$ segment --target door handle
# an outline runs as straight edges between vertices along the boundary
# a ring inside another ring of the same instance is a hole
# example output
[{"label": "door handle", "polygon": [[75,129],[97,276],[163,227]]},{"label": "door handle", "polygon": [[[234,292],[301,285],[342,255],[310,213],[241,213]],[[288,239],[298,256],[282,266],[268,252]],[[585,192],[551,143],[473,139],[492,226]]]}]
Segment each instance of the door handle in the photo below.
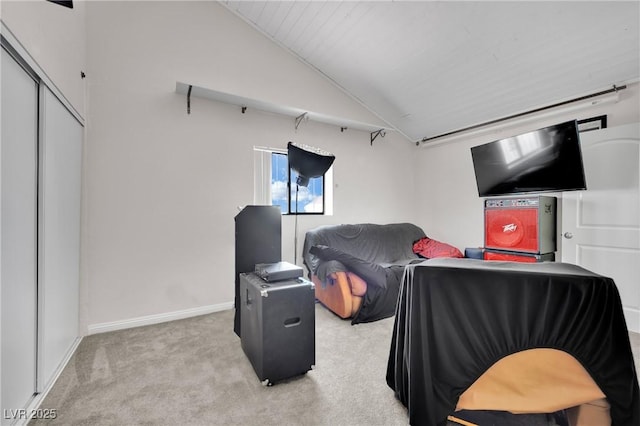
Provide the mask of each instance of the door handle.
[{"label": "door handle", "polygon": [[569,239],[573,238],[573,234],[570,232],[566,232],[563,234],[564,238]]}]

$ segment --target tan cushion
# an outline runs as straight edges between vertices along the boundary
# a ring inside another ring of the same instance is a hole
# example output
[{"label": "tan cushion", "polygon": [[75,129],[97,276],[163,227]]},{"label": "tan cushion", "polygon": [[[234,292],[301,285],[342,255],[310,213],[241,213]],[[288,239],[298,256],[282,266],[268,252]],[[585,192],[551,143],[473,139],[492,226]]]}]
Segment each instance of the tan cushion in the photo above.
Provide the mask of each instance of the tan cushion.
[{"label": "tan cushion", "polygon": [[367,283],[360,277],[356,274],[351,272],[347,272],[347,277],[349,281],[352,295],[363,297],[366,293],[367,289]]},{"label": "tan cushion", "polygon": [[572,356],[561,350],[545,348],[536,348],[515,353],[500,359],[479,377],[460,397],[456,409],[481,410],[503,410],[515,413],[529,413],[552,412],[580,405],[606,397],[581,364]]},{"label": "tan cushion", "polygon": [[325,306],[341,318],[349,318],[353,315],[352,306],[352,299],[350,287],[344,273],[340,274],[332,274],[327,283],[322,283],[316,275],[312,275],[312,280],[315,286],[315,297]]}]

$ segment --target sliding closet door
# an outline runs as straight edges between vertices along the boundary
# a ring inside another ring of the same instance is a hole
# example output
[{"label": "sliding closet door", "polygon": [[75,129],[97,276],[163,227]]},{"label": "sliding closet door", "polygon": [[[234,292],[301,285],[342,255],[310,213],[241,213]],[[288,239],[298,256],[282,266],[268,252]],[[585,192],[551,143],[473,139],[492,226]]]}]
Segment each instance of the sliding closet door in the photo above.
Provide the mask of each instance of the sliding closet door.
[{"label": "sliding closet door", "polygon": [[38,389],[43,390],[55,375],[56,371],[72,349],[78,337],[79,279],[81,186],[81,172],[83,127],[46,86],[42,85],[40,116],[41,131],[40,214],[40,260],[39,291],[40,312],[39,323],[39,349],[40,367],[38,377]]},{"label": "sliding closet door", "polygon": [[[1,266],[1,383],[2,413],[24,408],[36,390],[36,328],[37,244],[37,173],[38,85],[5,50],[0,48],[2,72],[1,81],[1,208],[1,245],[0,250]],[[2,425],[10,422],[2,415]]]}]

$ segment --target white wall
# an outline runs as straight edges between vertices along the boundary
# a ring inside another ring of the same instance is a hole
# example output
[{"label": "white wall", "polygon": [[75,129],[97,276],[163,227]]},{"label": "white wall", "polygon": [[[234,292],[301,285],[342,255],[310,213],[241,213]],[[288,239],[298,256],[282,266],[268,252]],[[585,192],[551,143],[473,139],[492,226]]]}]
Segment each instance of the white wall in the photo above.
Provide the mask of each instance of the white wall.
[{"label": "white wall", "polygon": [[[248,109],[243,115],[238,107],[192,97],[190,116],[186,111],[186,97],[175,93],[176,80],[257,99],[366,122],[378,120],[324,78],[275,45],[216,2],[90,2],[86,4],[88,44],[88,116],[86,158],[86,179],[87,215],[85,261],[88,310],[81,326],[90,332],[102,330],[117,322],[203,307],[230,306],[234,295],[234,219],[239,207],[253,202],[253,145],[284,148],[289,140],[319,147],[335,154],[334,217],[299,217],[300,250],[306,229],[324,223],[413,221],[414,215],[413,156],[418,148],[392,132],[370,144],[368,133],[304,121],[295,132],[294,119]],[[293,217],[283,217],[283,260],[293,261]]]},{"label": "white wall", "polygon": [[[483,247],[484,230],[483,199],[478,196],[470,150],[471,147],[502,138],[520,134],[550,125],[574,119],[580,120],[607,114],[607,126],[611,127],[640,121],[640,86],[636,83],[619,92],[619,102],[611,104],[605,104],[573,112],[549,111],[487,128],[470,136],[463,136],[443,144],[426,145],[420,148],[416,169],[417,183],[416,190],[418,224],[422,226],[428,235],[455,245],[462,250],[466,247]],[[548,194],[561,198],[561,193]],[[560,216],[557,223],[561,223]],[[559,246],[562,239],[558,239]]]},{"label": "white wall", "polygon": [[[369,134],[304,121],[296,132],[291,119],[250,110],[242,115],[236,107],[193,98],[191,115],[186,114],[186,97],[175,93],[175,82],[181,81],[257,99],[366,122],[378,120],[324,78],[276,46],[215,2],[81,2],[75,2],[72,10],[43,1],[1,1],[2,20],[81,115],[87,119],[83,203],[84,213],[81,306],[81,331],[106,324],[206,306],[226,306],[233,300],[234,276],[234,220],[238,207],[253,202],[252,146],[284,147],[291,140],[323,148],[335,154],[335,216],[299,217],[299,247],[306,229],[325,223],[412,221],[422,226],[429,235],[463,248],[482,245],[482,200],[477,196],[469,147],[561,121],[607,114],[611,126],[640,120],[638,85],[621,92],[621,102],[573,114],[560,114],[517,125],[495,127],[487,132],[444,145],[417,148],[393,132],[369,145]],[[293,217],[283,217],[283,259],[293,261]],[[80,69],[87,73],[87,80],[79,79]]]},{"label": "white wall", "polygon": [[85,117],[85,83],[81,76],[81,71],[86,71],[86,57],[85,2],[75,0],[73,9],[68,8],[42,0],[25,1],[3,0],[0,2],[1,18],[6,26],[33,58],[59,91],[58,94],[62,93],[81,117]]}]

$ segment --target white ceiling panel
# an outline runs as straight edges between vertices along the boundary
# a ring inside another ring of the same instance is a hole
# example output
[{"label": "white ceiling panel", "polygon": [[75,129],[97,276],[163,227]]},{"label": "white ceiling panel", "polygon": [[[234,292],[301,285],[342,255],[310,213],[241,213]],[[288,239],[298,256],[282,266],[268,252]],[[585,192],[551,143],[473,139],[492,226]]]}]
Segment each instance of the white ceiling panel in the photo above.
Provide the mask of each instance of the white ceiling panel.
[{"label": "white ceiling panel", "polygon": [[327,76],[378,115],[413,141],[434,137],[471,126],[581,96],[640,79],[640,2],[605,1],[529,2],[521,1],[473,2],[303,1],[225,1],[225,6],[279,44]]}]

